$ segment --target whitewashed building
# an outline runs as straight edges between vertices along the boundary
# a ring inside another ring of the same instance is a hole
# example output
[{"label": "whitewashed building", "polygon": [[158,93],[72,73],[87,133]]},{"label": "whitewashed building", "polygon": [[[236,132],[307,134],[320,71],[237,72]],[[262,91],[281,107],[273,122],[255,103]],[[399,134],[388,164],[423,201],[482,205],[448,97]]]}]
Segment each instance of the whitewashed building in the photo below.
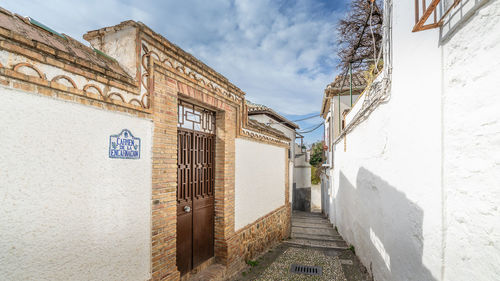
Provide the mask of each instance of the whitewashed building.
[{"label": "whitewashed building", "polygon": [[[303,154],[300,147],[296,144],[297,134],[297,130],[300,127],[295,123],[289,120],[271,108],[264,105],[253,103],[247,100],[246,102],[248,109],[248,114],[249,122],[258,122],[258,124],[262,124],[268,127],[279,131],[291,140],[288,150],[289,180],[289,199],[293,207],[294,192],[297,193],[297,188],[305,189],[309,188],[309,202],[310,200],[310,167],[305,167],[304,165],[297,163],[297,158],[301,157]],[[303,162],[300,158],[299,162]],[[308,179],[309,184],[306,183]],[[300,201],[305,201],[301,199]]]},{"label": "whitewashed building", "polygon": [[[416,24],[422,17],[422,7],[415,8],[415,1],[394,1],[386,0],[384,4],[384,70],[362,94],[351,110],[345,116],[345,124],[339,136],[329,139],[327,143],[329,158],[323,184],[326,192],[323,202],[323,210],[347,242],[353,245],[361,261],[373,275],[375,280],[486,280],[499,280],[500,272],[500,169],[500,0],[459,1],[453,8],[450,4],[454,1],[427,1],[437,5],[435,25],[432,13],[425,25]],[[325,117],[341,114],[336,107],[330,107]]]}]

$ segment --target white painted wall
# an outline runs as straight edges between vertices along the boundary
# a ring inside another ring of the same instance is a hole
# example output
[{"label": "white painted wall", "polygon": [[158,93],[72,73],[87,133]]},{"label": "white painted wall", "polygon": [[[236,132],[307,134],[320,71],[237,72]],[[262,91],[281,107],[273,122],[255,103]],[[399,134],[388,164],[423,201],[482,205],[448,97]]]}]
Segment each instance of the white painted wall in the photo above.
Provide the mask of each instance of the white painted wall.
[{"label": "white painted wall", "polygon": [[290,154],[291,158],[289,160],[290,164],[289,171],[289,201],[292,202],[293,184],[297,182],[295,182],[295,174],[294,176],[295,170],[294,168],[295,164],[295,156],[294,158],[295,153],[299,153],[296,146],[295,142],[296,138],[296,134],[295,130],[281,123],[276,122],[280,122],[264,114],[259,114],[255,115],[249,115],[249,118],[265,124],[270,124],[271,127],[280,131],[286,135],[290,140],[290,149],[291,153]]},{"label": "white painted wall", "polygon": [[265,215],[277,209],[285,204],[285,165],[288,165],[285,160],[286,152],[285,148],[253,141],[241,138],[235,140],[236,155],[235,153],[235,229],[236,231]]},{"label": "white painted wall", "polygon": [[311,166],[307,160],[306,154],[304,153],[305,154],[301,155],[295,159],[295,164],[293,178],[295,184],[296,182],[296,188],[310,188],[311,186]]},{"label": "white painted wall", "polygon": [[[1,87],[0,125],[0,280],[146,280],[150,278],[151,240],[151,155],[152,121],[41,96],[26,93]],[[108,154],[109,135],[120,133],[126,127],[137,137],[141,138],[141,160],[109,159]]]},{"label": "white painted wall", "polygon": [[[273,118],[269,117],[268,115],[262,114],[258,114],[256,115],[249,115],[249,118],[255,120],[264,124],[270,125],[271,127],[280,131],[287,136],[291,140],[290,145],[290,149],[292,153],[291,155],[295,155],[295,130],[281,123]],[[292,157],[290,161],[294,161]]]},{"label": "white painted wall", "polygon": [[347,135],[345,153],[343,137],[336,146],[334,153],[333,187],[329,200],[329,216],[344,238],[356,247],[356,252],[365,266],[373,271],[375,280],[486,280],[497,280],[500,275],[500,191],[498,187],[500,158],[499,85],[500,67],[500,1],[464,1],[455,16],[463,18],[454,20],[453,28],[431,30],[415,33],[411,32],[414,22],[413,1],[393,1],[393,70],[391,96],[389,101],[379,106]]},{"label": "white painted wall", "polygon": [[446,213],[444,218],[447,224],[445,236],[445,280],[500,280],[500,274],[500,1],[490,1],[477,10],[473,9],[474,1],[465,1],[451,21],[456,28],[443,43],[443,141],[445,145],[443,153],[443,186],[446,197]]},{"label": "white painted wall", "polygon": [[314,212],[320,212],[321,210],[321,185],[319,184],[315,184],[317,185],[311,185],[311,211]]}]

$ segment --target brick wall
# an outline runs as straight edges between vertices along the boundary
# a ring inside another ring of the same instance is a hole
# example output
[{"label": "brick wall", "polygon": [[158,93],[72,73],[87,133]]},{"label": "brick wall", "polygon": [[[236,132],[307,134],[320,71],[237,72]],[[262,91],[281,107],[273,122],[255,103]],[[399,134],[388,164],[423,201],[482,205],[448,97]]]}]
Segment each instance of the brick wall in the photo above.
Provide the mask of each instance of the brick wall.
[{"label": "brick wall", "polygon": [[[153,119],[155,120],[155,131],[153,152],[159,154],[154,156],[153,165],[154,177],[153,203],[158,202],[154,207],[153,222],[153,235],[160,231],[160,235],[153,236],[153,278],[155,280],[167,280],[179,278],[179,274],[173,265],[175,258],[175,239],[176,209],[175,194],[177,182],[176,173],[176,144],[177,104],[179,98],[216,111],[215,208],[215,257],[217,262],[226,266],[226,276],[235,273],[245,265],[245,260],[252,258],[287,237],[289,232],[290,208],[288,201],[288,167],[286,167],[285,184],[283,188],[286,200],[281,207],[239,231],[235,234],[234,227],[234,209],[235,139],[239,134],[238,123],[241,119],[237,116],[241,111],[240,104],[224,99],[185,76],[174,68],[155,60],[154,65]],[[155,222],[159,219],[164,220],[168,218],[169,222]],[[158,245],[159,241],[163,241],[162,245]]]},{"label": "brick wall", "polygon": [[15,56],[21,63],[7,64],[11,59],[6,59],[0,65],[0,85],[20,89],[24,91],[79,103],[108,110],[123,112],[154,121],[152,156],[152,193],[151,266],[152,280],[176,280],[180,278],[176,265],[176,212],[177,164],[177,106],[179,98],[216,111],[215,208],[215,260],[226,267],[228,274],[233,274],[244,265],[245,260],[253,258],[269,247],[288,236],[290,225],[290,207],[288,201],[288,164],[283,190],[286,199],[282,206],[237,232],[234,227],[235,175],[235,138],[243,138],[288,148],[288,139],[264,128],[251,127],[247,122],[244,93],[224,77],[140,23],[128,21],[117,26],[87,33],[89,40],[115,32],[126,27],[138,28],[134,40],[137,45],[136,52],[130,58],[136,57],[138,75],[133,78],[126,75],[118,65],[120,58],[115,61],[96,56],[91,49],[72,41],[67,41],[89,54],[89,59],[102,59],[110,69],[100,67],[83,58],[74,58],[63,50],[33,41],[5,28],[0,28],[0,34],[7,39],[0,42],[0,48],[10,56]]}]

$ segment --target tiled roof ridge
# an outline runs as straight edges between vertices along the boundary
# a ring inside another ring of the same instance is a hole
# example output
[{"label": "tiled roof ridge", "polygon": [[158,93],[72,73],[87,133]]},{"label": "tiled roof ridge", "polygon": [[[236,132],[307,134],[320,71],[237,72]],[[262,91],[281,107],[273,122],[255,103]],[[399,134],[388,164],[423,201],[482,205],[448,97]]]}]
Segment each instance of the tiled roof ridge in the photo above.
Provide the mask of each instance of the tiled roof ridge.
[{"label": "tiled roof ridge", "polygon": [[[60,58],[104,74],[109,76],[109,70],[115,74],[110,77],[129,83],[127,84],[134,84],[134,80],[114,58],[104,55],[97,52],[92,48],[66,34],[62,33],[63,37],[32,23],[29,17],[24,17],[0,7],[0,13],[13,18],[10,23],[4,21],[0,28],[7,31],[2,32],[2,36],[7,37],[19,43],[34,47],[40,51],[54,55]],[[65,53],[58,56],[58,52]],[[25,28],[19,25],[25,25]]]},{"label": "tiled roof ridge", "polygon": [[[346,75],[345,82],[344,79],[344,75],[337,75],[332,83],[331,83],[327,85],[327,89],[340,89],[342,85],[342,82],[344,82],[343,89],[349,89],[349,75]],[[364,73],[360,71],[352,74],[353,86],[356,87],[366,87],[367,81],[366,81]]]},{"label": "tiled roof ridge", "polygon": [[248,112],[249,114],[254,113],[254,114],[261,113],[267,113],[274,116],[275,117],[285,123],[293,127],[298,129],[299,127],[297,124],[292,121],[289,120],[271,108],[267,106],[261,104],[257,104],[249,101],[250,100],[246,100],[246,103],[248,107]]},{"label": "tiled roof ridge", "polygon": [[268,125],[253,119],[248,119],[248,124],[250,128],[256,129],[260,132],[264,132],[265,133],[270,134],[281,139],[290,140],[287,136],[280,131]]}]

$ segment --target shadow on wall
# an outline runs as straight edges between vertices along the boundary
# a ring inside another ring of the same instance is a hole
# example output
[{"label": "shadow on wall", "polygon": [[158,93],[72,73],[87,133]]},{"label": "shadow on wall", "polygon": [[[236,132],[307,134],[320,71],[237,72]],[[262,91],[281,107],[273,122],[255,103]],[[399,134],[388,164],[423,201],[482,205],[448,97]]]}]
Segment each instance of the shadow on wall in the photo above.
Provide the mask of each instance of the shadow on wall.
[{"label": "shadow on wall", "polygon": [[350,243],[354,245],[357,252],[375,277],[384,280],[410,280],[429,281],[436,280],[422,262],[424,240],[423,242],[422,228],[424,212],[419,206],[409,200],[405,195],[376,175],[362,167],[358,171],[355,189],[341,171],[339,178],[340,187],[337,195],[336,202],[339,207],[337,213],[340,220],[339,230],[344,238]]},{"label": "shadow on wall", "polygon": [[292,201],[292,209],[300,211],[309,212],[311,211],[311,189],[310,187],[304,188],[297,188],[295,183],[293,184]]},{"label": "shadow on wall", "polygon": [[[464,26],[464,23],[468,21],[474,14],[486,4],[490,4],[495,1],[483,0],[463,0],[458,3],[458,5],[452,9],[450,15],[444,23],[442,28],[440,28],[440,45],[445,43]],[[452,3],[450,0],[450,4]]]}]

